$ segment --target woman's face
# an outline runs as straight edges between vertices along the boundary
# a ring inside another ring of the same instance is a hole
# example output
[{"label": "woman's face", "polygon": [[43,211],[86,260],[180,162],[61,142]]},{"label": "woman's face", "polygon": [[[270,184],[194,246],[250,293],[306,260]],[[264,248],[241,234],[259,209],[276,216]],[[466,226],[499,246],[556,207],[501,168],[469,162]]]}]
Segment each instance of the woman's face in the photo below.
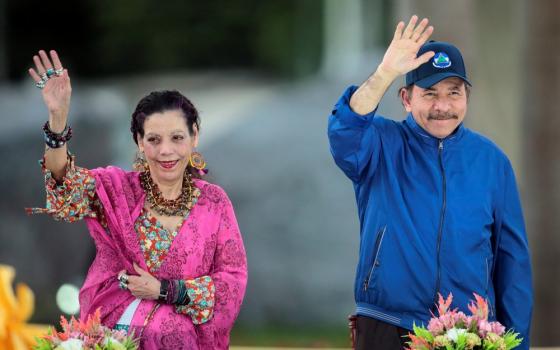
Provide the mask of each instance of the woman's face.
[{"label": "woman's face", "polygon": [[172,184],[178,181],[182,181],[183,174],[189,162],[191,153],[198,143],[198,131],[195,124],[193,131],[195,135],[190,135],[185,118],[181,109],[176,109],[152,114],[146,117],[144,124],[144,136],[137,135],[139,150],[145,154],[146,160],[149,166],[152,177],[156,183],[161,183]]}]

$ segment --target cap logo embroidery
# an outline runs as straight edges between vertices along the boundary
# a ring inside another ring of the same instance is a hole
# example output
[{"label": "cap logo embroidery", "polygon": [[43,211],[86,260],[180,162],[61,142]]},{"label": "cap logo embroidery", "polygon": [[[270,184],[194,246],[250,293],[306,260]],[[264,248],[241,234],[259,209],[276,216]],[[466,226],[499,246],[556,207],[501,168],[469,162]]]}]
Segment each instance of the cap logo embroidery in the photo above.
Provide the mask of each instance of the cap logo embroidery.
[{"label": "cap logo embroidery", "polygon": [[443,52],[439,52],[435,54],[435,55],[432,62],[432,65],[437,68],[446,68],[451,66],[451,62],[447,54]]}]

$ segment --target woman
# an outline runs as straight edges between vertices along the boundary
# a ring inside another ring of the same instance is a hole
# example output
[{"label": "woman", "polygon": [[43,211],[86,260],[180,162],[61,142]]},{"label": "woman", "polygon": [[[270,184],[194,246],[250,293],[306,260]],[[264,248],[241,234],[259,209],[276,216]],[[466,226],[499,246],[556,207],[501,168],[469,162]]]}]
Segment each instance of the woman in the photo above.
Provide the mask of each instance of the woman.
[{"label": "woman", "polygon": [[101,308],[102,323],[110,327],[127,330],[140,337],[141,349],[226,349],[229,345],[229,334],[242,302],[246,286],[247,272],[245,251],[231,203],[222,189],[201,179],[205,164],[199,153],[195,152],[198,141],[200,123],[197,110],[186,97],[175,91],[153,92],[141,99],[132,115],[131,130],[140,155],[136,164],[140,171],[130,172],[112,166],[90,170],[75,166],[73,156],[68,153],[66,142],[73,136],[67,122],[71,93],[70,78],[55,51],[41,52],[33,57],[35,67],[28,70],[41,91],[50,116],[44,127],[46,148],[42,166],[46,181],[47,209],[32,209],[34,213],[47,213],[56,219],[71,222],[84,218],[98,250],[80,292],[81,319]]}]

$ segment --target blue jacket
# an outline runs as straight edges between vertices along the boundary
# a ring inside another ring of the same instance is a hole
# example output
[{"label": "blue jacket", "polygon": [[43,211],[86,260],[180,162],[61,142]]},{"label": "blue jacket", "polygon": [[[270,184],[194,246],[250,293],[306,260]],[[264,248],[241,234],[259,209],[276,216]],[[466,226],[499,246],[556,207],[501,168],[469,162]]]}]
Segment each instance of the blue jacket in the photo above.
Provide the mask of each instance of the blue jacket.
[{"label": "blue jacket", "polygon": [[364,116],[357,115],[349,106],[349,99],[357,87],[350,87],[338,101],[329,119],[328,132],[332,154],[336,163],[353,182],[360,223],[360,249],[354,290],[358,313],[412,330],[413,323],[426,325],[431,317],[437,293],[447,296],[451,292],[453,296],[453,305],[468,314],[467,304],[474,299],[473,292],[487,299],[490,307],[490,320],[499,320],[507,329],[512,328],[525,339],[520,349],[528,349],[533,297],[530,258],[522,211],[513,170],[507,156],[491,141],[461,125],[453,134],[441,140],[430,135],[419,126],[410,114],[405,121],[397,122],[375,115],[376,111]]}]

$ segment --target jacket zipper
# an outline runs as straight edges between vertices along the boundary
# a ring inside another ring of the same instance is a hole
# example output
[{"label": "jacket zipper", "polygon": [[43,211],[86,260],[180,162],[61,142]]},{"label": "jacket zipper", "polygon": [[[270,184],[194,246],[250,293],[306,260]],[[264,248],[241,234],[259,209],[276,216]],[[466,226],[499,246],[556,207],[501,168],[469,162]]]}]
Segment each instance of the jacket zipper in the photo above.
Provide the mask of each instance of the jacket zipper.
[{"label": "jacket zipper", "polygon": [[440,291],[441,277],[441,270],[440,253],[441,243],[443,231],[444,217],[446,209],[446,179],[445,172],[443,164],[443,140],[439,139],[438,156],[440,168],[442,175],[442,183],[443,195],[442,206],[440,214],[440,218],[438,234],[437,241],[437,273],[436,286],[434,294],[434,306],[437,305],[438,295]]},{"label": "jacket zipper", "polygon": [[378,234],[376,239],[375,248],[375,254],[374,261],[366,278],[364,282],[364,291],[367,291],[373,272],[374,268],[379,265],[378,261],[378,257],[382,242],[386,229],[387,226],[385,225],[382,230],[378,231]]}]

